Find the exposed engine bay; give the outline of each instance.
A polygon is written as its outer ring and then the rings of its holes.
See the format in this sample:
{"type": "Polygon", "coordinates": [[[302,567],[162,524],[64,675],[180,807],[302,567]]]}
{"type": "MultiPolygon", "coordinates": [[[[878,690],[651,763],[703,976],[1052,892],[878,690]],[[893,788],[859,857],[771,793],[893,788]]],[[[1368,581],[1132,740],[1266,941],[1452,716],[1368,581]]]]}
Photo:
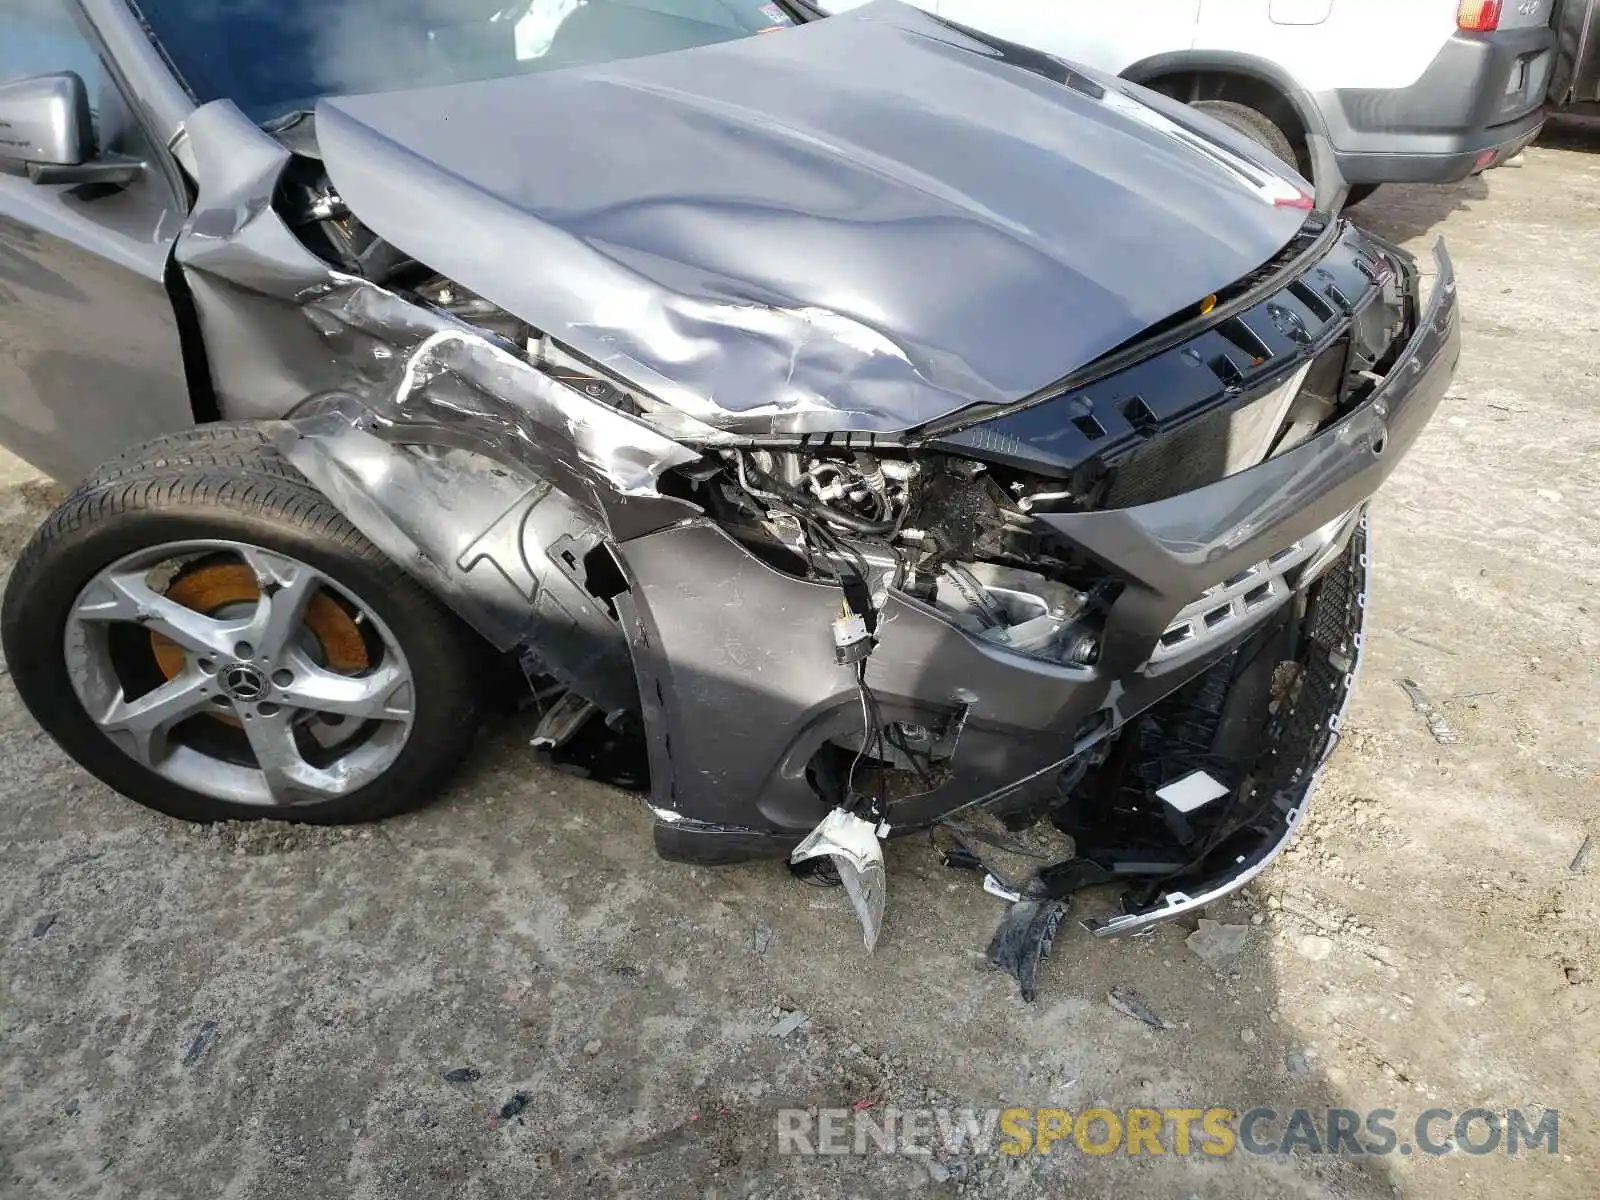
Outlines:
{"type": "Polygon", "coordinates": [[[1088,665],[1096,652],[1093,638],[1078,620],[1104,599],[1105,581],[1055,554],[1028,514],[1069,507],[1075,497],[1052,482],[1015,473],[1008,485],[983,463],[936,454],[918,458],[892,458],[859,452],[828,455],[789,451],[723,450],[724,470],[701,485],[706,507],[729,532],[768,561],[808,578],[840,580],[854,573],[873,593],[892,588],[930,604],[968,633],[1014,651],[1056,662],[1088,665]]]}

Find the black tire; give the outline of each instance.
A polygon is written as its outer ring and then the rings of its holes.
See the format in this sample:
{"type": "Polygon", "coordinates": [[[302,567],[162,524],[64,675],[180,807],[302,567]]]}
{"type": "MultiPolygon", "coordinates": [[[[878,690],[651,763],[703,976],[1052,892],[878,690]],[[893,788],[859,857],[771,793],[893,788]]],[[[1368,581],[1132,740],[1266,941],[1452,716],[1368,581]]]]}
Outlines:
{"type": "Polygon", "coordinates": [[[1350,185],[1344,207],[1351,207],[1360,204],[1372,196],[1379,188],[1380,184],[1357,184],[1350,185]]]}
{"type": "Polygon", "coordinates": [[[1207,114],[1249,138],[1287,164],[1304,173],[1301,153],[1288,133],[1267,114],[1243,103],[1225,100],[1198,100],[1190,102],[1192,107],[1207,114]]]}
{"type": "Polygon", "coordinates": [[[477,726],[485,645],[436,598],[378,550],[247,426],[193,430],[139,448],[95,473],[57,508],[28,542],[12,573],[0,612],[0,635],[12,677],[25,704],[44,729],[80,764],[115,790],[152,809],[189,821],[274,819],[317,824],[341,824],[374,820],[414,809],[432,800],[467,751],[477,726]],[[338,583],[388,627],[406,656],[414,683],[415,711],[411,732],[391,765],[371,783],[345,796],[316,803],[270,806],[221,800],[180,786],[141,764],[113,743],[85,712],[68,675],[64,647],[67,616],[79,593],[100,570],[138,550],[187,539],[225,539],[248,543],[297,558],[338,583]]]}
{"type": "Polygon", "coordinates": [[[276,451],[263,428],[255,423],[219,422],[184,429],[134,446],[99,466],[77,486],[77,491],[89,490],[142,472],[181,467],[225,473],[240,471],[288,480],[309,486],[304,476],[276,451]]]}

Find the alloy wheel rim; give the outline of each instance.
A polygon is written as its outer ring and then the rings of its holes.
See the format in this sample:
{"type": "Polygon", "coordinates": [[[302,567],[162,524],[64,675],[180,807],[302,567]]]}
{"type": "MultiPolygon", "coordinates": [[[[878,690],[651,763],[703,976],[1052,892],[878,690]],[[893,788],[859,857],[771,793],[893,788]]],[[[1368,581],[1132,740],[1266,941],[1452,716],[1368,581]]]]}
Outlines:
{"type": "Polygon", "coordinates": [[[372,783],[392,767],[410,737],[415,717],[415,687],[409,663],[395,636],[370,607],[327,574],[290,555],[234,540],[185,540],[141,549],[100,570],[77,594],[65,622],[64,650],[69,679],[84,710],[108,740],[148,770],[176,785],[224,802],[275,808],[332,802],[372,783]],[[232,571],[225,601],[208,611],[189,606],[195,591],[180,584],[196,572],[217,571],[232,571]],[[251,601],[240,579],[254,580],[257,596],[251,601]],[[352,652],[345,624],[358,640],[352,652]]]}

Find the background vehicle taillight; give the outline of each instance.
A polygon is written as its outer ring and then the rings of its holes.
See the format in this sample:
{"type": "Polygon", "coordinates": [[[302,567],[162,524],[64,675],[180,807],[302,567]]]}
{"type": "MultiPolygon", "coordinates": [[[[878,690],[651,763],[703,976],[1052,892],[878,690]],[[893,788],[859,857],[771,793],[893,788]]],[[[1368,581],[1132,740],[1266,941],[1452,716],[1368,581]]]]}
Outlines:
{"type": "Polygon", "coordinates": [[[1502,7],[1502,0],[1460,0],[1458,7],[1458,26],[1462,31],[1479,32],[1489,32],[1497,29],[1502,7]]]}

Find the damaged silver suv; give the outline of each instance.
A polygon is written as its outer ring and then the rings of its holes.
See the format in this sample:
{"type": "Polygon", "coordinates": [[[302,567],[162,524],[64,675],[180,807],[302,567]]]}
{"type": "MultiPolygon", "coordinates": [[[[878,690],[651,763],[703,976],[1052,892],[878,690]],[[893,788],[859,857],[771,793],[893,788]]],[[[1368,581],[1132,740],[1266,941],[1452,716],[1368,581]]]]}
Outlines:
{"type": "Polygon", "coordinates": [[[661,854],[698,863],[771,856],[836,867],[874,941],[884,906],[881,839],[981,814],[1015,828],[1051,821],[1076,847],[1017,887],[994,953],[1027,981],[1077,888],[1118,883],[1123,913],[1093,928],[1121,934],[1200,906],[1251,879],[1291,838],[1337,728],[1362,645],[1368,499],[1418,434],[1448,384],[1459,351],[1454,280],[1442,248],[1426,305],[1407,255],[1313,209],[1305,183],[1250,142],[1176,102],[885,0],[831,19],[784,0],[22,0],[0,16],[0,438],[76,488],[23,552],[4,599],[3,644],[14,681],[37,720],[86,768],[132,799],[183,819],[369,820],[426,803],[467,748],[487,693],[508,677],[539,708],[535,742],[557,754],[587,736],[600,765],[646,789],[661,854]]]}

